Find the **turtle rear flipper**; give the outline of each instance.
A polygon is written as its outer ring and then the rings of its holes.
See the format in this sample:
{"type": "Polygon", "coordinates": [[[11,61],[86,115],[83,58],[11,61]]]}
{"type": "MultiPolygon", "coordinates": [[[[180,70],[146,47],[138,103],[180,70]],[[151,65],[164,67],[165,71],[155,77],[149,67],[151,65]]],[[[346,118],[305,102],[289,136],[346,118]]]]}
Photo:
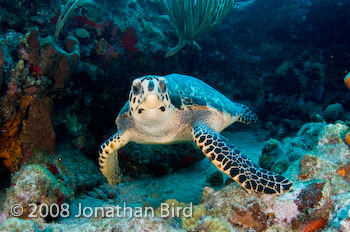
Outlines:
{"type": "Polygon", "coordinates": [[[252,163],[252,161],[231,145],[221,139],[222,135],[219,134],[211,129],[203,123],[195,123],[192,129],[192,136],[194,141],[197,146],[211,161],[217,168],[229,176],[243,187],[249,194],[252,190],[256,192],[268,194],[281,194],[290,191],[293,185],[293,182],[282,176],[266,170],[252,163]]]}
{"type": "Polygon", "coordinates": [[[110,185],[117,185],[121,183],[122,179],[122,174],[119,166],[118,155],[118,149],[119,149],[127,144],[129,140],[127,134],[122,132],[123,131],[119,131],[113,135],[100,146],[99,155],[99,163],[100,169],[102,173],[106,178],[110,185]]]}
{"type": "Polygon", "coordinates": [[[258,116],[253,112],[246,106],[242,104],[235,103],[236,106],[240,106],[238,107],[236,107],[241,109],[240,115],[237,121],[248,124],[253,123],[254,123],[258,120],[258,116]]]}

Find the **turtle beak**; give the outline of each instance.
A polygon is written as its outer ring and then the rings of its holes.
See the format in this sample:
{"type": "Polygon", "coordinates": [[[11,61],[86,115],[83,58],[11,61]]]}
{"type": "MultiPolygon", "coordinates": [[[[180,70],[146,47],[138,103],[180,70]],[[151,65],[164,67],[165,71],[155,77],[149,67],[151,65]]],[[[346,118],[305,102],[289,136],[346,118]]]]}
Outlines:
{"type": "Polygon", "coordinates": [[[159,106],[160,102],[159,96],[157,94],[153,93],[152,93],[148,95],[147,95],[144,100],[145,107],[149,108],[150,109],[157,108],[159,106]]]}

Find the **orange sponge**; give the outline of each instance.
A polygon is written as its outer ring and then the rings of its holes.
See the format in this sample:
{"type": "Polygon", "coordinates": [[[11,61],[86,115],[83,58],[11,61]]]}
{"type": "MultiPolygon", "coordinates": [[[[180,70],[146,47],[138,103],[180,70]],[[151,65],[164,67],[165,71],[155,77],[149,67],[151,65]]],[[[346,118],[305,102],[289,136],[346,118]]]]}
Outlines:
{"type": "Polygon", "coordinates": [[[350,145],[350,132],[348,132],[345,137],[345,140],[348,145],[350,145]]]}
{"type": "Polygon", "coordinates": [[[345,76],[344,81],[347,87],[350,89],[350,72],[345,76]]]}
{"type": "Polygon", "coordinates": [[[0,135],[0,158],[4,158],[4,165],[13,173],[17,170],[22,157],[22,143],[19,137],[19,129],[21,128],[23,119],[27,108],[29,105],[32,97],[23,97],[20,101],[21,106],[19,112],[13,114],[12,116],[0,129],[2,132],[0,135]]]}

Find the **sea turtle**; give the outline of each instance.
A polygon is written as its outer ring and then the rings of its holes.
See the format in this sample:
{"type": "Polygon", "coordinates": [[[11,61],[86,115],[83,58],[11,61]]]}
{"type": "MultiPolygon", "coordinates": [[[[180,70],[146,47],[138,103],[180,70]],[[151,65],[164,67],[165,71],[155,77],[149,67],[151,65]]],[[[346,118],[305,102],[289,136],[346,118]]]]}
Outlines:
{"type": "Polygon", "coordinates": [[[194,142],[199,149],[205,154],[216,167],[237,182],[249,193],[253,191],[268,194],[279,194],[287,192],[292,188],[293,183],[284,177],[259,167],[232,145],[219,132],[235,122],[251,123],[257,121],[257,116],[249,110],[247,106],[233,102],[213,88],[195,77],[177,74],[172,74],[165,76],[147,75],[134,80],[132,84],[129,99],[120,112],[116,120],[118,131],[101,145],[99,152],[99,165],[101,171],[111,185],[118,185],[121,181],[121,172],[118,162],[118,150],[130,142],[141,144],[167,144],[179,142],[194,142]]]}

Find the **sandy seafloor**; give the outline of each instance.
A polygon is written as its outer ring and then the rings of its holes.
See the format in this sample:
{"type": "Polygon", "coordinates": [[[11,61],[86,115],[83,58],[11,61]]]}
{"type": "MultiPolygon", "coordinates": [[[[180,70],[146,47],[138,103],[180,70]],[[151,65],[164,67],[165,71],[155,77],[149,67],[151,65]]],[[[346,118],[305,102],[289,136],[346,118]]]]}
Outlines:
{"type": "MultiPolygon", "coordinates": [[[[88,193],[77,196],[76,199],[69,203],[71,215],[78,215],[78,209],[80,203],[82,208],[87,207],[94,207],[110,205],[125,205],[133,208],[137,207],[148,206],[158,207],[162,203],[169,199],[175,199],[180,202],[189,203],[195,205],[199,203],[204,187],[210,185],[207,181],[207,176],[218,169],[206,158],[189,167],[181,169],[171,174],[159,177],[152,177],[148,176],[130,181],[125,177],[120,185],[116,186],[111,186],[106,183],[95,189],[93,194],[88,193]],[[116,194],[115,200],[95,196],[99,191],[99,187],[103,193],[107,189],[113,189],[116,194]]],[[[261,136],[262,131],[258,132],[253,130],[245,130],[234,132],[225,131],[221,133],[233,144],[256,163],[258,163],[264,141],[259,141],[261,136]]],[[[72,216],[67,218],[60,218],[57,222],[67,224],[74,223],[81,223],[89,221],[89,218],[77,218],[72,216]]],[[[224,174],[224,184],[229,177],[224,174]]],[[[224,185],[212,188],[217,189],[224,187],[224,185]]]]}

